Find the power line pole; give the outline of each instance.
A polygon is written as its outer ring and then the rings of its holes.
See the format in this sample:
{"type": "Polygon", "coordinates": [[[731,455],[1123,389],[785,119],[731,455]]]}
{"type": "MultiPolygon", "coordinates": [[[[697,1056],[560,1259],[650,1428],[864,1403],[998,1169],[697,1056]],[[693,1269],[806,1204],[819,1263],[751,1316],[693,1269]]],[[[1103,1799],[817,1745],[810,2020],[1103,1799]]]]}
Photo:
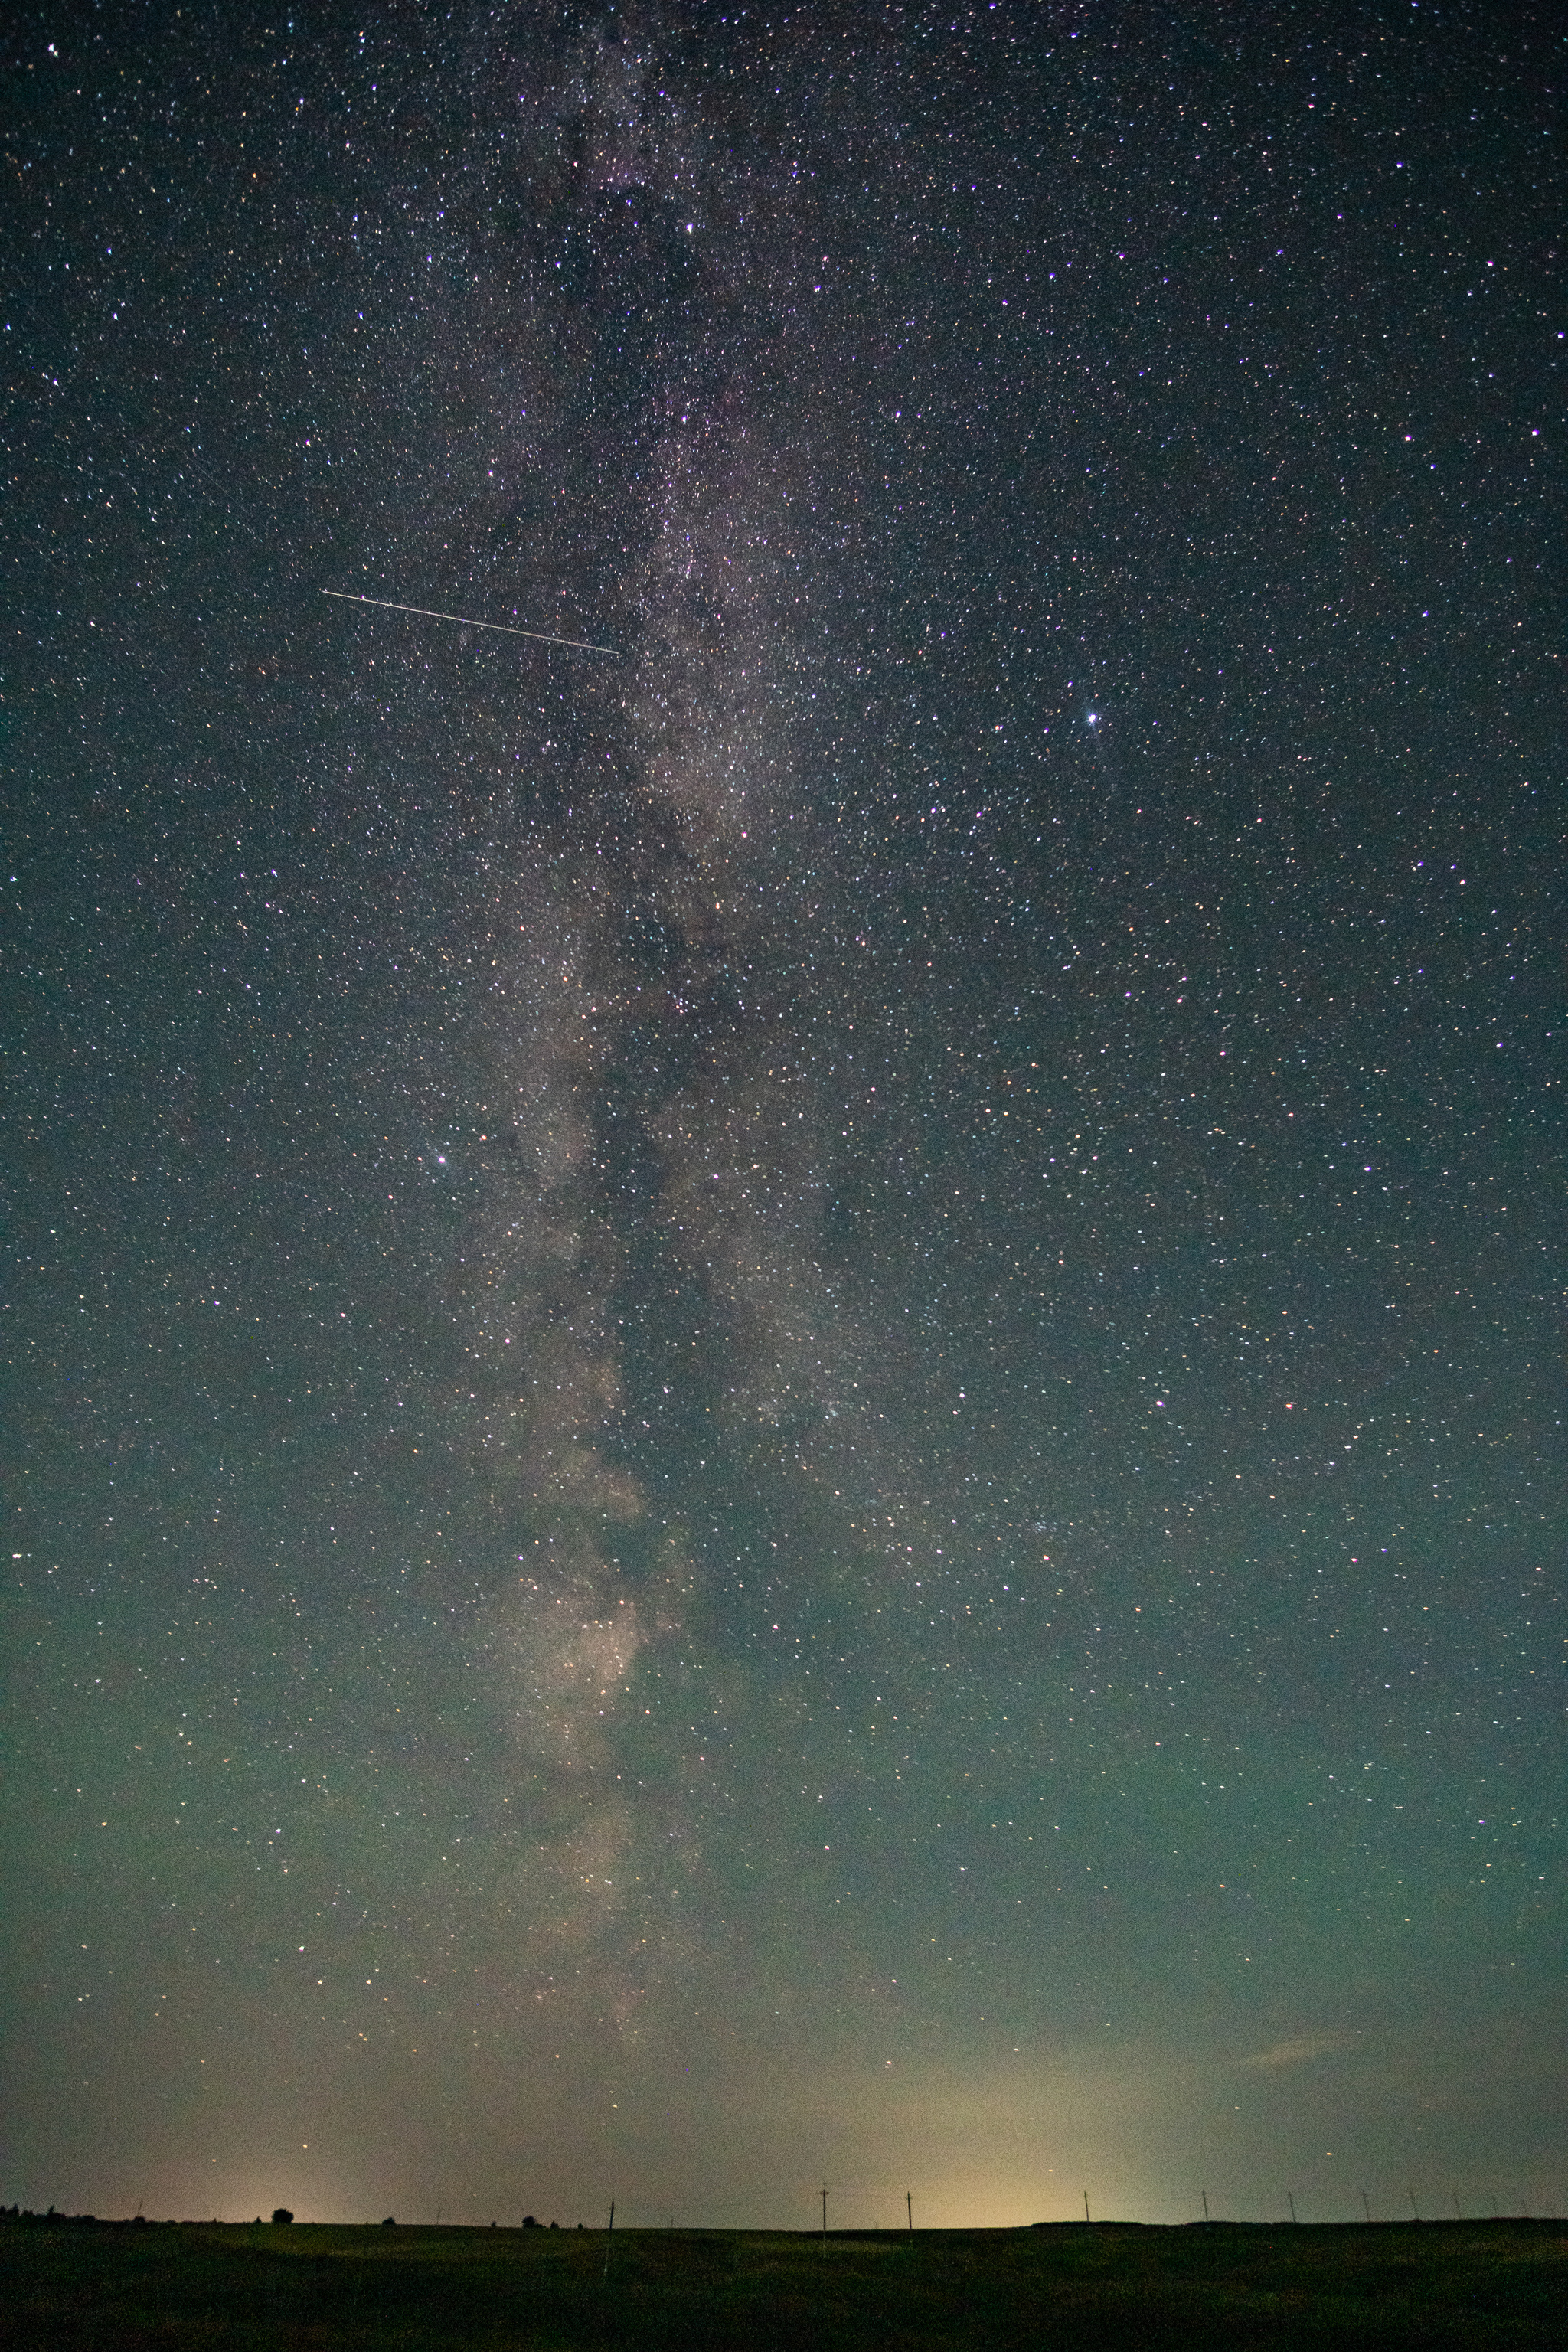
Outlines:
{"type": "Polygon", "coordinates": [[[912,2193],[906,2189],[906,2203],[909,2232],[912,2235],[912,2193]]]}
{"type": "Polygon", "coordinates": [[[1205,2189],[1200,2191],[1203,2203],[1205,2222],[1208,2223],[1210,2220],[1209,2206],[1205,2189]]]}
{"type": "Polygon", "coordinates": [[[1087,2189],[1083,2189],[1083,2198],[1086,2223],[1089,2222],[1090,2218],[1089,2199],[1087,2189]]]}
{"type": "Polygon", "coordinates": [[[1291,2221],[1293,2224],[1298,2221],[1292,2193],[1288,2190],[1288,2202],[1289,2209],[1291,2221]]]}
{"type": "Polygon", "coordinates": [[[1363,2199],[1364,2214],[1366,2222],[1370,2225],[1370,2207],[1367,2193],[1364,2189],[1361,2192],[1363,2199]]]}
{"type": "Polygon", "coordinates": [[[603,2277],[607,2280],[610,2262],[610,2239],[613,2235],[616,2207],[616,2201],[612,2199],[609,2214],[605,2252],[603,2273],[603,2277]]]}
{"type": "Polygon", "coordinates": [[[823,2184],[820,2191],[822,2212],[821,2238],[822,2252],[826,2254],[827,2189],[826,2184],[823,2184]]]}

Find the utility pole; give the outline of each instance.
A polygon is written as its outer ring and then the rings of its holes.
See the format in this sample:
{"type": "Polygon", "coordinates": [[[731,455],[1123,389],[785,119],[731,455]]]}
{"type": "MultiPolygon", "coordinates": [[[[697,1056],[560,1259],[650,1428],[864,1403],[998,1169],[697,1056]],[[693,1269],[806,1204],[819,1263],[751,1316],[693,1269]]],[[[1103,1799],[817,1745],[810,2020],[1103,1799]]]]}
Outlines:
{"type": "Polygon", "coordinates": [[[1407,2184],[1407,2192],[1412,2208],[1413,2218],[1419,2222],[1420,2217],[1413,2187],[1407,2184]]]}
{"type": "Polygon", "coordinates": [[[1200,2191],[1204,2209],[1204,2217],[1206,2225],[1210,2219],[1209,2206],[1205,2189],[1200,2191]]]}
{"type": "Polygon", "coordinates": [[[906,2189],[906,2202],[909,2233],[912,2235],[912,2193],[906,2189]]]}
{"type": "Polygon", "coordinates": [[[1089,2223],[1090,2219],[1089,2200],[1086,2189],[1083,2192],[1086,2223],[1089,2223]]]}
{"type": "Polygon", "coordinates": [[[1290,2218],[1293,2224],[1297,2222],[1297,2218],[1292,2193],[1288,2190],[1288,2203],[1289,2207],[1290,2218]]]}
{"type": "Polygon", "coordinates": [[[822,2252],[826,2254],[827,2192],[826,2184],[823,2184],[820,2191],[822,2212],[821,2238],[822,2252]]]}
{"type": "Polygon", "coordinates": [[[1362,2192],[1363,2206],[1363,2211],[1366,2222],[1370,2225],[1370,2207],[1367,2193],[1363,2189],[1362,2192]]]}
{"type": "Polygon", "coordinates": [[[1459,2200],[1456,2190],[1451,2192],[1455,2210],[1456,2220],[1462,2220],[1459,2200]]]}
{"type": "Polygon", "coordinates": [[[610,2261],[610,2245],[609,2241],[613,2234],[616,2203],[612,2198],[609,2214],[605,2252],[603,2273],[603,2277],[607,2281],[610,2261]]]}

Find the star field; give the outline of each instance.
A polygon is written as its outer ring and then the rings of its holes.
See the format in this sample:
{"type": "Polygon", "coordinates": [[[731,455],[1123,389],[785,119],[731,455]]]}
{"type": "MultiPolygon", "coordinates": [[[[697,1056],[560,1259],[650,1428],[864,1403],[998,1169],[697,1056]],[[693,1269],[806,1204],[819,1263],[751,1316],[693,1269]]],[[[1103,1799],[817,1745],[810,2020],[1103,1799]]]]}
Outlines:
{"type": "Polygon", "coordinates": [[[115,2211],[374,2217],[810,2222],[824,2178],[842,2219],[990,2222],[1109,2212],[1303,2217],[1560,2205],[1562,1994],[1562,391],[1553,49],[1528,12],[1356,7],[1191,17],[978,1],[963,8],[299,10],[231,23],[30,10],[10,41],[5,1030],[12,1941],[2,2200],[115,2211]],[[468,615],[580,646],[502,635],[343,597],[468,615]]]}

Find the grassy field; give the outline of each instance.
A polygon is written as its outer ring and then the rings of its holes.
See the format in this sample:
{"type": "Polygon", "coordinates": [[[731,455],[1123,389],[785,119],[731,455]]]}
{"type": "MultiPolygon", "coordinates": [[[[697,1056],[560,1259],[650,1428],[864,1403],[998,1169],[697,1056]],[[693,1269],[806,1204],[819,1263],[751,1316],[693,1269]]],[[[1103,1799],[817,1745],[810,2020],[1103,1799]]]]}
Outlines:
{"type": "Polygon", "coordinates": [[[939,2347],[1069,2352],[1163,2352],[1163,2347],[1268,2347],[1270,2352],[1358,2347],[1430,2352],[1503,2346],[1535,2352],[1568,2343],[1568,2225],[1548,2222],[1152,2228],[1110,2223],[1003,2231],[805,2236],[720,2231],[577,2231],[16,2221],[0,2222],[0,2336],[26,2352],[211,2352],[211,2347],[289,2347],[289,2352],[595,2352],[598,2347],[668,2352],[939,2352],[939,2347]]]}

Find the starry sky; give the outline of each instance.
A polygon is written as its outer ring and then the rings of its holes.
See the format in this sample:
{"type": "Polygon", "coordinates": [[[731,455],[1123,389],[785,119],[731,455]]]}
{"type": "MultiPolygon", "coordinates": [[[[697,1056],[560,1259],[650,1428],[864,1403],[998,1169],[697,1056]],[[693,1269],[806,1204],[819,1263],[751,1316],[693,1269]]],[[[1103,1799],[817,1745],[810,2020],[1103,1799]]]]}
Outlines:
{"type": "Polygon", "coordinates": [[[7,2079],[0,2199],[110,2214],[602,2220],[810,2225],[826,2180],[835,2224],[1096,2216],[1308,2218],[1563,2207],[1562,593],[1561,42],[1532,12],[1468,5],[426,6],[24,9],[6,37],[5,851],[7,2079]],[[532,637],[342,601],[419,605],[532,637]]]}

